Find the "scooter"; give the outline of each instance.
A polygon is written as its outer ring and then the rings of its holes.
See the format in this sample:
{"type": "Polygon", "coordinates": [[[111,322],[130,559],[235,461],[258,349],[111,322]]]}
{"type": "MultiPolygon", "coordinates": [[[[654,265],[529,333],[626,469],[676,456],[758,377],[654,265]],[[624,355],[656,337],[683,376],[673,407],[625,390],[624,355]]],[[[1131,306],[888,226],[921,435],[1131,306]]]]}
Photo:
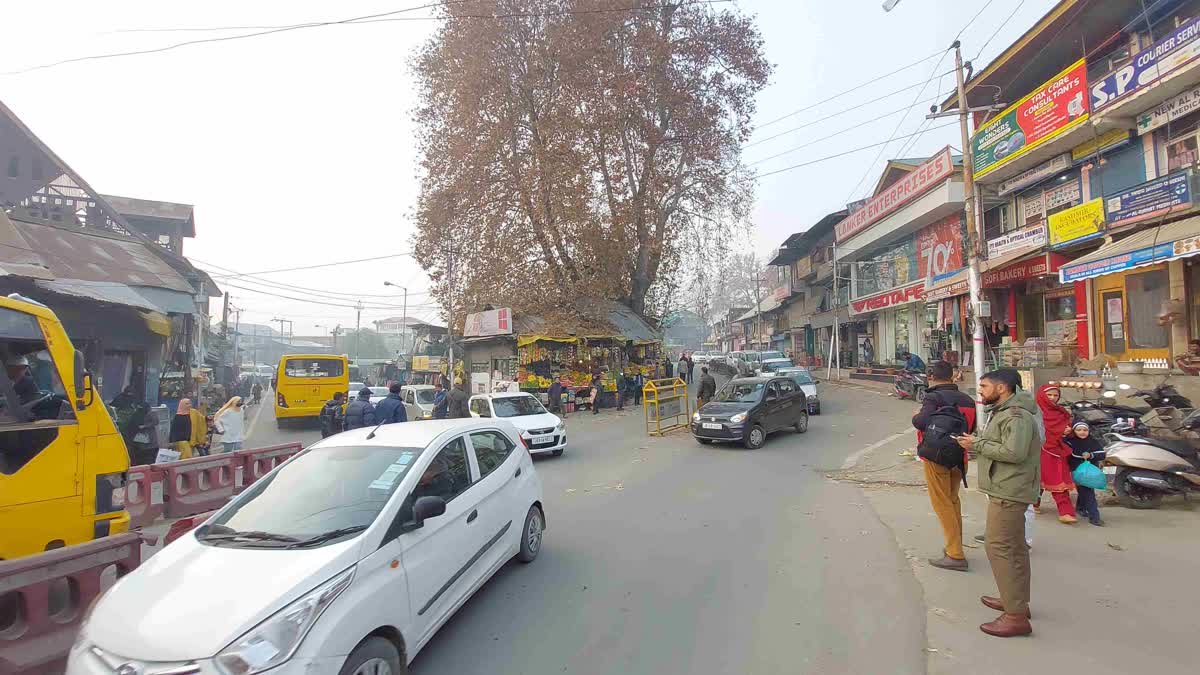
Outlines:
{"type": "Polygon", "coordinates": [[[1194,434],[1200,427],[1200,414],[1194,412],[1182,421],[1181,431],[1192,432],[1193,438],[1170,439],[1157,437],[1145,437],[1114,433],[1106,435],[1107,440],[1105,465],[1116,467],[1113,483],[1115,492],[1123,506],[1135,509],[1152,509],[1160,507],[1163,495],[1200,493],[1200,456],[1194,434]]]}
{"type": "Polygon", "coordinates": [[[912,399],[918,402],[923,402],[928,386],[927,374],[921,371],[905,369],[895,376],[894,385],[896,395],[902,399],[912,399]]]}

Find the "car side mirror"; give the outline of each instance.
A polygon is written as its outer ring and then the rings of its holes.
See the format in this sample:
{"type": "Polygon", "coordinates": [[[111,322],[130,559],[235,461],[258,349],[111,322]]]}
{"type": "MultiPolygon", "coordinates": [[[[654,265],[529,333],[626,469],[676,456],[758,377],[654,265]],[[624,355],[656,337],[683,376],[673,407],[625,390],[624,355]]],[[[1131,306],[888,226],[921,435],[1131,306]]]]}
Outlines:
{"type": "Polygon", "coordinates": [[[443,515],[446,510],[446,504],[444,499],[439,496],[423,496],[417,499],[413,507],[413,520],[411,526],[415,529],[423,526],[425,520],[443,515]]]}
{"type": "Polygon", "coordinates": [[[94,401],[95,395],[91,373],[87,371],[83,353],[75,349],[73,358],[74,374],[74,391],[76,399],[76,407],[81,410],[91,405],[94,401]]]}

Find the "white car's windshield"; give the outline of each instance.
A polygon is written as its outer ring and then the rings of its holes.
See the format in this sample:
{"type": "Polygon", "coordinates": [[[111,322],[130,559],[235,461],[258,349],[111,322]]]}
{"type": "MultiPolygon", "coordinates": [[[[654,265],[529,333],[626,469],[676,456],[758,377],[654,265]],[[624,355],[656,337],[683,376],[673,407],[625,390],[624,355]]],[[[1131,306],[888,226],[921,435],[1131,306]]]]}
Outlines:
{"type": "Polygon", "coordinates": [[[372,396],[386,397],[390,393],[388,388],[384,387],[369,387],[372,393],[372,396]]]}
{"type": "Polygon", "coordinates": [[[751,403],[758,401],[764,386],[764,382],[731,382],[721,389],[716,395],[714,400],[720,402],[728,402],[751,403]]]}
{"type": "Polygon", "coordinates": [[[331,445],[313,448],[299,455],[276,472],[260,480],[247,490],[236,506],[221,514],[197,535],[201,540],[228,545],[277,545],[291,539],[297,542],[347,528],[364,529],[374,521],[423,449],[408,447],[367,447],[331,445]],[[239,539],[236,533],[256,533],[247,540],[239,539]],[[272,540],[261,539],[262,532],[272,535],[272,540]]]}
{"type": "Polygon", "coordinates": [[[815,384],[809,372],[807,371],[787,371],[783,373],[790,377],[793,381],[800,385],[808,385],[815,384]]]}
{"type": "Polygon", "coordinates": [[[427,404],[433,404],[435,401],[435,391],[432,389],[421,389],[419,390],[415,390],[415,398],[418,403],[427,404]]]}
{"type": "Polygon", "coordinates": [[[773,351],[771,352],[762,352],[760,355],[760,359],[764,361],[775,359],[783,359],[787,357],[781,352],[773,351]]]}
{"type": "Polygon", "coordinates": [[[540,403],[531,396],[518,396],[520,397],[494,398],[492,402],[496,417],[505,418],[542,414],[546,412],[540,403]]]}

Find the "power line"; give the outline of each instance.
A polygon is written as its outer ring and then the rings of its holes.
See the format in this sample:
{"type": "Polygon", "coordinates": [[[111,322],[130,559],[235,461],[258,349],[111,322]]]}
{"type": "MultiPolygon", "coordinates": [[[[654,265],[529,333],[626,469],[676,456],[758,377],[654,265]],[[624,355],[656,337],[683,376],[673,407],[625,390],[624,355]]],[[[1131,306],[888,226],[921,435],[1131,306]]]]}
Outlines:
{"type": "Polygon", "coordinates": [[[853,87],[793,111],[785,115],[755,126],[754,130],[756,131],[803,112],[824,103],[836,99],[863,88],[875,82],[918,65],[919,65],[944,52],[937,52],[905,66],[884,74],[853,87]]]}
{"type": "Polygon", "coordinates": [[[1018,12],[1024,4],[1025,0],[1020,0],[1008,16],[996,29],[988,38],[979,49],[974,60],[978,60],[984,51],[990,43],[1018,12]]]}
{"type": "MultiPolygon", "coordinates": [[[[762,178],[772,175],[815,164],[879,146],[884,145],[899,138],[907,138],[915,134],[908,134],[910,135],[899,136],[889,140],[864,146],[820,158],[804,162],[750,177],[750,179],[762,178]]],[[[958,122],[957,121],[928,129],[925,131],[930,131],[957,126],[958,122]]]]}
{"type": "MultiPolygon", "coordinates": [[[[255,284],[255,290],[263,288],[273,291],[279,291],[299,293],[322,299],[345,302],[356,301],[366,298],[384,298],[396,303],[400,303],[400,295],[378,295],[328,292],[284,284],[277,284],[252,278],[238,278],[237,282],[255,284]]],[[[383,300],[365,300],[368,302],[383,303],[383,300]]],[[[412,301],[408,306],[417,306],[412,301]]]]}
{"type": "MultiPolygon", "coordinates": [[[[4,75],[17,75],[74,63],[159,53],[196,45],[247,39],[297,30],[342,25],[360,25],[396,21],[438,21],[468,19],[495,19],[534,17],[545,17],[643,11],[682,6],[725,4],[734,0],[693,0],[672,5],[654,5],[584,10],[571,10],[558,12],[489,14],[400,18],[393,15],[470,1],[466,0],[448,0],[393,11],[338,20],[287,25],[279,26],[246,34],[196,39],[148,49],[98,54],[72,58],[12,71],[0,73],[4,75]]],[[[233,27],[213,27],[215,31],[233,30],[233,27]]]]}
{"type": "MultiPolygon", "coordinates": [[[[242,286],[226,283],[225,286],[231,288],[235,288],[243,291],[300,302],[308,304],[315,304],[338,307],[357,309],[357,305],[349,304],[326,302],[310,299],[312,298],[299,298],[242,286]]],[[[401,309],[404,305],[371,305],[363,304],[362,309],[385,309],[390,310],[401,309]]]]}
{"type": "Polygon", "coordinates": [[[225,275],[216,275],[221,278],[233,278],[294,271],[298,271],[366,262],[370,262],[408,256],[412,256],[413,252],[406,252],[366,258],[340,261],[335,262],[288,268],[284,268],[276,269],[225,275]]]}
{"type": "MultiPolygon", "coordinates": [[[[350,293],[311,288],[264,279],[213,263],[203,261],[193,257],[189,259],[203,266],[221,271],[211,275],[218,278],[235,277],[248,282],[253,282],[270,287],[316,293],[331,296],[342,296],[349,299],[368,298],[385,298],[394,299],[402,297],[400,293],[388,294],[350,293]]],[[[422,295],[427,295],[429,291],[419,290],[410,292],[409,296],[422,295]]]]}

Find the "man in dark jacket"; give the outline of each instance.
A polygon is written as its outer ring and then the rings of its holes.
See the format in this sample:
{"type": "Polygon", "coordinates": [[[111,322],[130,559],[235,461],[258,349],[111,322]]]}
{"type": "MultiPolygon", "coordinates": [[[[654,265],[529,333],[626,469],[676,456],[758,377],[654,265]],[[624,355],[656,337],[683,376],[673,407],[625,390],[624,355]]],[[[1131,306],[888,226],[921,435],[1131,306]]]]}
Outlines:
{"type": "Polygon", "coordinates": [[[343,405],[345,395],[341,392],[336,392],[331,400],[326,402],[319,415],[319,419],[323,438],[340,433],[343,429],[344,424],[343,405]]]}
{"type": "MultiPolygon", "coordinates": [[[[940,559],[930,559],[929,564],[943,569],[966,571],[968,567],[962,544],[962,518],[959,492],[966,465],[964,460],[962,467],[947,467],[928,460],[923,461],[930,501],[943,529],[945,544],[943,555],[940,559]]],[[[976,411],[974,401],[953,383],[953,367],[947,361],[934,361],[928,370],[928,387],[921,409],[912,417],[912,425],[918,430],[918,446],[936,410],[948,406],[958,409],[967,420],[967,434],[974,432],[976,411]]]]}
{"type": "Polygon", "coordinates": [[[389,388],[389,394],[375,407],[375,415],[377,423],[386,424],[407,422],[407,413],[401,397],[402,387],[399,383],[392,383],[389,388]]]}
{"type": "Polygon", "coordinates": [[[345,430],[350,430],[369,426],[373,426],[377,424],[374,405],[370,402],[371,390],[365,387],[358,392],[358,397],[347,406],[344,421],[345,430]]]}
{"type": "Polygon", "coordinates": [[[716,385],[715,378],[710,374],[707,365],[701,368],[702,373],[697,396],[697,408],[701,407],[708,402],[715,396],[716,390],[716,385]]]}
{"type": "Polygon", "coordinates": [[[449,419],[455,419],[470,418],[471,416],[468,406],[468,397],[465,390],[466,385],[462,383],[457,383],[450,391],[447,395],[447,411],[449,419]]]}
{"type": "Polygon", "coordinates": [[[687,381],[690,383],[694,381],[694,372],[695,366],[694,357],[692,354],[688,354],[687,359],[687,381]]]}
{"type": "Polygon", "coordinates": [[[446,419],[448,415],[448,402],[447,393],[444,388],[443,384],[440,380],[435,382],[434,403],[433,415],[435,419],[446,419]]]}
{"type": "Polygon", "coordinates": [[[563,385],[559,379],[555,379],[549,387],[548,396],[548,410],[552,413],[561,413],[561,398],[563,390],[563,385]]]}
{"type": "Polygon", "coordinates": [[[624,405],[625,394],[627,386],[627,382],[623,373],[618,372],[615,377],[616,395],[616,407],[618,411],[623,411],[624,405]]]}

